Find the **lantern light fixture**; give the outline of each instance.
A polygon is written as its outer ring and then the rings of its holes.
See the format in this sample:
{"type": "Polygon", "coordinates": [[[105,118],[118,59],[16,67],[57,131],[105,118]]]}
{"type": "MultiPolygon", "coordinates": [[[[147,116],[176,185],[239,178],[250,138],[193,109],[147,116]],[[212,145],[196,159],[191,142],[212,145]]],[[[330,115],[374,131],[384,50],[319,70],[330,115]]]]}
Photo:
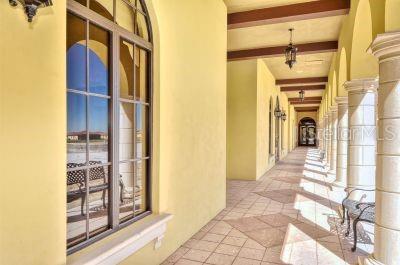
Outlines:
{"type": "Polygon", "coordinates": [[[286,121],[287,117],[287,116],[285,112],[286,111],[283,111],[281,116],[283,121],[286,121]]]}
{"type": "Polygon", "coordinates": [[[299,95],[300,101],[303,102],[305,98],[305,91],[304,90],[300,90],[299,95]]]}
{"type": "Polygon", "coordinates": [[[293,33],[294,29],[292,28],[289,29],[290,35],[290,42],[286,49],[285,50],[285,55],[286,59],[285,64],[287,64],[291,70],[296,62],[296,59],[298,48],[293,45],[293,33]]]}
{"type": "Polygon", "coordinates": [[[276,108],[274,112],[276,118],[281,118],[282,112],[279,108],[276,108]]]}
{"type": "Polygon", "coordinates": [[[37,11],[38,8],[51,6],[53,5],[52,0],[9,0],[9,4],[14,7],[16,7],[18,5],[18,1],[22,5],[24,9],[28,19],[28,22],[32,22],[33,21],[33,17],[36,15],[37,11]]]}

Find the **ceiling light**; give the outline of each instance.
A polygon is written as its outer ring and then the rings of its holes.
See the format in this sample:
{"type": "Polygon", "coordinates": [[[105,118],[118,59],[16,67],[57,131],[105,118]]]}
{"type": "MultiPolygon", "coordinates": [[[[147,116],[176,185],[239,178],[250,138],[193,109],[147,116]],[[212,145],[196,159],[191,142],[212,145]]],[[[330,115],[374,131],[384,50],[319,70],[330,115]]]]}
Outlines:
{"type": "Polygon", "coordinates": [[[296,57],[298,49],[298,48],[294,46],[292,41],[293,37],[293,33],[294,29],[292,28],[289,29],[290,35],[290,42],[286,49],[285,50],[285,55],[286,59],[285,64],[287,64],[291,70],[296,61],[296,57]]]}
{"type": "Polygon", "coordinates": [[[304,101],[305,97],[305,92],[306,91],[302,90],[299,92],[299,97],[302,103],[304,101]]]}

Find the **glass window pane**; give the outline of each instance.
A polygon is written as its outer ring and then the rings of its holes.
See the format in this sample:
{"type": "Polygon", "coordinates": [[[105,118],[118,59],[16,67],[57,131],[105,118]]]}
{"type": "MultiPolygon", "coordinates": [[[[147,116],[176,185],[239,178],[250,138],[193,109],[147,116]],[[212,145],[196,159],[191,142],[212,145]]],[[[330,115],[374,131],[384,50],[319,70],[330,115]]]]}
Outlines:
{"type": "Polygon", "coordinates": [[[67,15],[67,88],[72,89],[86,91],[86,22],[83,20],[69,13],[67,15]]]}
{"type": "Polygon", "coordinates": [[[89,91],[93,93],[108,95],[110,86],[109,77],[109,56],[110,38],[108,32],[90,23],[89,32],[89,39],[88,43],[89,47],[89,91]]]}
{"type": "Polygon", "coordinates": [[[73,0],[75,1],[83,5],[83,6],[87,6],[87,1],[85,0],[73,0]]]}
{"type": "Polygon", "coordinates": [[[135,33],[139,36],[146,40],[149,40],[149,35],[147,21],[146,17],[141,13],[139,12],[137,12],[136,17],[136,29],[135,33]]]}
{"type": "Polygon", "coordinates": [[[129,99],[133,99],[133,70],[133,49],[134,51],[133,45],[125,41],[121,40],[120,45],[120,97],[123,98],[129,99]]]}
{"type": "Polygon", "coordinates": [[[126,3],[122,0],[117,0],[116,3],[116,23],[127,30],[131,32],[134,32],[135,26],[135,12],[133,7],[126,3]]]}
{"type": "Polygon", "coordinates": [[[89,8],[97,13],[102,16],[112,21],[113,21],[113,1],[111,0],[90,0],[89,7],[89,8]]]}
{"type": "Polygon", "coordinates": [[[148,102],[148,59],[147,52],[144,50],[137,47],[135,47],[135,67],[136,83],[135,81],[136,89],[136,100],[142,101],[144,102],[148,102]]]}
{"type": "Polygon", "coordinates": [[[134,104],[128,103],[120,103],[120,121],[119,144],[119,155],[120,161],[130,160],[134,158],[134,123],[135,125],[134,116],[134,104]]]}
{"type": "Polygon", "coordinates": [[[89,160],[98,162],[105,163],[109,162],[109,100],[104,98],[94,97],[90,97],[89,100],[89,160]]]}
{"type": "Polygon", "coordinates": [[[147,167],[148,163],[147,160],[143,160],[135,163],[136,170],[135,189],[135,216],[140,214],[146,211],[147,209],[147,167]]]}
{"type": "Polygon", "coordinates": [[[67,163],[86,163],[86,151],[87,147],[86,143],[87,135],[86,112],[86,96],[70,92],[67,95],[67,163]]]}
{"type": "Polygon", "coordinates": [[[148,148],[148,131],[149,133],[148,127],[149,129],[148,111],[147,107],[144,105],[136,104],[135,108],[136,114],[135,112],[136,136],[136,157],[139,158],[143,158],[148,156],[149,155],[148,148]]]}
{"type": "Polygon", "coordinates": [[[96,161],[91,161],[89,165],[99,165],[89,169],[89,185],[90,189],[89,200],[89,225],[90,237],[92,237],[103,231],[107,230],[109,227],[109,220],[108,216],[109,210],[108,198],[109,194],[109,177],[110,167],[101,165],[101,163],[96,161]]]}
{"type": "Polygon", "coordinates": [[[134,180],[134,164],[130,162],[128,163],[120,163],[119,169],[120,173],[119,190],[120,194],[120,199],[119,216],[120,220],[124,221],[129,219],[133,217],[134,211],[133,202],[134,180]]]}
{"type": "MultiPolygon", "coordinates": [[[[86,211],[86,205],[84,201],[85,193],[84,187],[86,182],[86,171],[87,170],[83,169],[76,170],[67,172],[67,244],[68,248],[80,243],[86,240],[86,211]]],[[[69,163],[67,166],[68,169],[76,168],[84,164],[73,163],[69,163]]]]}

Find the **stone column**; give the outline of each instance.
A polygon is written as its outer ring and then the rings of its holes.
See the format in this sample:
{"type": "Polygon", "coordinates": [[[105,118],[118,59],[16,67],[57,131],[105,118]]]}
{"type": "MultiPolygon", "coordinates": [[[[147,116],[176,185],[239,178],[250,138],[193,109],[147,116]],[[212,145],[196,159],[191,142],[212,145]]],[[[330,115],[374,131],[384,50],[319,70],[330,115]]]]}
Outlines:
{"type": "Polygon", "coordinates": [[[330,147],[331,151],[330,160],[330,165],[328,173],[331,174],[336,174],[336,168],[337,156],[336,158],[337,152],[337,120],[338,112],[337,114],[338,109],[337,106],[332,106],[330,109],[330,117],[329,115],[330,121],[329,120],[330,126],[330,147]]]}
{"type": "Polygon", "coordinates": [[[324,142],[323,139],[323,120],[320,120],[318,123],[317,137],[318,139],[318,148],[319,154],[322,158],[322,155],[324,151],[323,142],[324,142]]]}
{"type": "Polygon", "coordinates": [[[328,159],[328,142],[327,138],[328,130],[328,116],[329,115],[325,114],[323,120],[324,125],[323,132],[324,150],[324,158],[323,162],[325,165],[328,159]]]}
{"type": "Polygon", "coordinates": [[[365,261],[365,264],[375,264],[396,265],[400,264],[400,31],[378,35],[372,46],[372,50],[374,54],[379,60],[379,68],[380,82],[378,92],[378,138],[377,153],[376,206],[375,229],[375,242],[373,255],[365,261]]]}
{"type": "MultiPolygon", "coordinates": [[[[347,184],[349,188],[375,189],[376,141],[376,117],[375,113],[376,95],[376,91],[378,84],[377,79],[356,79],[345,83],[345,87],[348,92],[349,132],[348,167],[347,176],[347,184]]],[[[374,200],[373,193],[369,192],[367,200],[374,200]]],[[[359,199],[361,193],[353,192],[354,197],[359,199]]]]}
{"type": "Polygon", "coordinates": [[[336,180],[333,184],[340,187],[346,187],[347,183],[347,179],[348,145],[348,97],[336,97],[335,101],[338,105],[338,115],[337,146],[337,157],[336,176],[336,180]]]}
{"type": "Polygon", "coordinates": [[[325,114],[324,117],[324,148],[325,152],[324,157],[324,161],[323,161],[326,166],[329,162],[329,160],[328,158],[329,154],[328,135],[329,126],[328,121],[328,114],[325,114]]]}

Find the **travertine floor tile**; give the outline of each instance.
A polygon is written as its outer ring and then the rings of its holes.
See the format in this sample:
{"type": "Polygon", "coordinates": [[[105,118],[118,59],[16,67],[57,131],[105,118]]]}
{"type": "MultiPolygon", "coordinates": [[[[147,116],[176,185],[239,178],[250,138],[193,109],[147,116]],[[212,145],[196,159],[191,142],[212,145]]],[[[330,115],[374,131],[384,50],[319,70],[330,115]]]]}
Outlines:
{"type": "Polygon", "coordinates": [[[345,229],[340,223],[337,210],[345,193],[338,188],[331,185],[334,178],[326,175],[326,171],[318,157],[318,153],[315,149],[297,148],[257,181],[227,180],[227,207],[187,241],[166,260],[162,265],[197,265],[201,264],[240,265],[277,265],[281,264],[300,265],[342,265],[357,264],[357,255],[364,256],[368,254],[359,249],[354,253],[350,251],[352,245],[351,236],[346,239],[343,235],[345,229]]]}

